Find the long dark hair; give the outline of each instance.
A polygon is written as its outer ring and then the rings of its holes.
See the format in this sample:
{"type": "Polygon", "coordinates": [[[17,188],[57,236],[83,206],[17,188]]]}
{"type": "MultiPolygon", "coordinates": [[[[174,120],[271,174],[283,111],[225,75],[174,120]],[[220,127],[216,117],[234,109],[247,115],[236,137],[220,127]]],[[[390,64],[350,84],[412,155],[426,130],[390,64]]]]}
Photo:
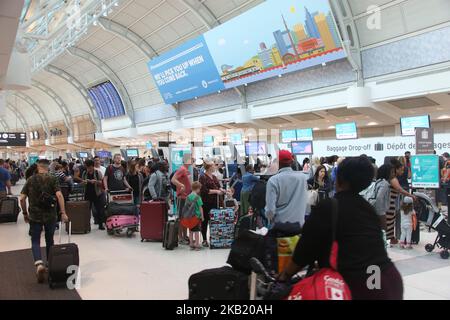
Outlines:
{"type": "Polygon", "coordinates": [[[384,179],[389,182],[391,179],[394,168],[392,165],[388,164],[385,164],[378,168],[377,175],[377,180],[382,179],[384,179]]]}
{"type": "Polygon", "coordinates": [[[318,166],[314,175],[314,181],[318,181],[319,179],[319,174],[322,169],[325,170],[324,183],[327,183],[328,181],[329,176],[328,178],[328,176],[326,167],[323,165],[319,165],[321,166],[318,166]]]}

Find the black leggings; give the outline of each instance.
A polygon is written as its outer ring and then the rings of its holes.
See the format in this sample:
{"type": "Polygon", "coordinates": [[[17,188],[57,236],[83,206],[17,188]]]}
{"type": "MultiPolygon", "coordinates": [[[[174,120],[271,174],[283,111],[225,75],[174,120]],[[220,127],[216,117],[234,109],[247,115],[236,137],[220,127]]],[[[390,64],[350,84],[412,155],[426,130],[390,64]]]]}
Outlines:
{"type": "Polygon", "coordinates": [[[204,203],[203,205],[204,221],[202,222],[201,231],[202,233],[203,241],[207,241],[207,235],[208,227],[210,219],[210,215],[209,214],[212,209],[216,209],[217,208],[217,204],[212,205],[207,203],[204,203]]]}

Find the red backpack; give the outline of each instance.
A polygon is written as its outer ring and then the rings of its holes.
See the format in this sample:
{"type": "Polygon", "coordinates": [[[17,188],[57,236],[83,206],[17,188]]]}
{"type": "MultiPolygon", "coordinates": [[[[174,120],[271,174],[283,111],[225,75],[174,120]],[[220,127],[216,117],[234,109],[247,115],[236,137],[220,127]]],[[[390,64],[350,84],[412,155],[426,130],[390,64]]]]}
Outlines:
{"type": "Polygon", "coordinates": [[[345,282],[341,274],[337,270],[338,244],[336,240],[336,231],[338,210],[336,199],[332,199],[332,231],[332,246],[330,254],[330,268],[322,268],[311,276],[306,278],[294,285],[289,295],[285,300],[352,300],[351,292],[348,286],[345,282]]]}

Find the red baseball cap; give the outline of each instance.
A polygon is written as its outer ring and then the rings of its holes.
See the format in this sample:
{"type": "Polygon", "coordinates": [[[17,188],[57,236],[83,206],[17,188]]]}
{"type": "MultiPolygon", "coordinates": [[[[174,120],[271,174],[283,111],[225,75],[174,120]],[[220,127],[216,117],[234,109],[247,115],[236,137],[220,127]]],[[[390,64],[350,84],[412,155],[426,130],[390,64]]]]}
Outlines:
{"type": "Polygon", "coordinates": [[[293,160],[293,156],[292,153],[287,150],[281,150],[279,153],[279,163],[282,164],[292,164],[293,160]]]}

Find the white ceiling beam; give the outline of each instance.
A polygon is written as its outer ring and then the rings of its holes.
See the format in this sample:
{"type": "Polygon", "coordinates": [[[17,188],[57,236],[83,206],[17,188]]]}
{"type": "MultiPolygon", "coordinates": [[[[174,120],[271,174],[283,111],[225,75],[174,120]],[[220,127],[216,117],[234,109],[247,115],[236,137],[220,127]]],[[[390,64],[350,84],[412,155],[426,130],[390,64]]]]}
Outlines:
{"type": "Polygon", "coordinates": [[[210,9],[208,8],[206,4],[203,3],[203,1],[195,0],[179,0],[182,4],[186,6],[208,29],[209,30],[221,24],[220,23],[220,22],[210,9]]]}
{"type": "Polygon", "coordinates": [[[21,124],[24,131],[26,131],[30,128],[29,127],[28,123],[22,113],[16,107],[12,106],[13,105],[9,103],[8,102],[7,107],[13,114],[17,116],[17,118],[21,124]]]}
{"type": "Polygon", "coordinates": [[[65,125],[68,130],[69,136],[73,136],[73,130],[71,120],[72,115],[71,114],[66,104],[65,103],[54,90],[42,83],[38,81],[34,80],[32,80],[32,85],[43,92],[47,95],[55,102],[63,116],[63,120],[65,125]]]}
{"type": "Polygon", "coordinates": [[[32,108],[38,115],[41,121],[41,123],[46,134],[49,136],[49,122],[45,113],[41,107],[30,97],[22,92],[17,91],[13,94],[29,104],[32,108]]]}
{"type": "Polygon", "coordinates": [[[47,65],[44,70],[55,75],[65,80],[71,84],[83,97],[89,109],[90,113],[91,120],[92,120],[96,127],[97,132],[101,132],[101,122],[98,115],[93,102],[89,95],[86,87],[72,75],[65,71],[52,65],[48,65],[47,65]]]}
{"type": "Polygon", "coordinates": [[[2,118],[4,117],[0,117],[0,124],[2,125],[3,129],[3,131],[10,132],[10,128],[8,124],[6,123],[5,119],[2,118]]]}
{"type": "Polygon", "coordinates": [[[106,30],[116,35],[129,42],[141,51],[146,57],[150,59],[158,55],[157,51],[141,37],[137,34],[131,30],[120,24],[112,20],[102,17],[99,20],[100,25],[106,30]]]}

